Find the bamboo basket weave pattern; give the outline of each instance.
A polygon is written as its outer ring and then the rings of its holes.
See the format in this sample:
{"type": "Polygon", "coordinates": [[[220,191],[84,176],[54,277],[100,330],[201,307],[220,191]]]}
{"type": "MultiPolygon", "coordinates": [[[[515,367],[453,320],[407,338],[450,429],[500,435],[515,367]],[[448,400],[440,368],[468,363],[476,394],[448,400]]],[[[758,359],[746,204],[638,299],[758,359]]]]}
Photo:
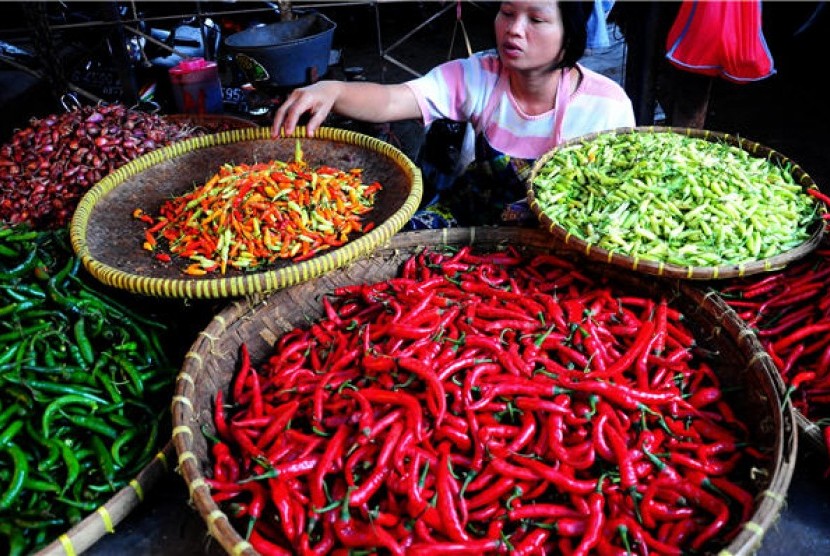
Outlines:
{"type": "Polygon", "coordinates": [[[125,519],[133,509],[143,502],[146,495],[169,470],[170,459],[176,456],[172,441],[166,444],[129,484],[120,490],[109,500],[65,533],[38,552],[35,556],[74,556],[85,551],[107,534],[116,533],[115,527],[125,519]]]}
{"type": "MultiPolygon", "coordinates": [[[[513,246],[529,253],[550,252],[568,257],[570,252],[550,248],[550,236],[542,230],[483,228],[466,228],[401,233],[371,255],[334,272],[263,298],[257,303],[237,299],[212,320],[187,353],[176,383],[176,392],[172,403],[173,439],[178,459],[178,470],[188,486],[192,502],[206,523],[209,532],[230,555],[252,555],[257,553],[235,528],[229,518],[212,500],[205,473],[209,468],[210,454],[202,429],[213,432],[212,412],[213,400],[218,389],[226,393],[237,364],[237,356],[241,343],[247,344],[252,364],[259,365],[271,354],[274,343],[285,332],[323,317],[322,296],[343,285],[381,281],[396,275],[402,262],[424,247],[471,245],[488,250],[513,246]]],[[[781,403],[783,393],[772,378],[771,362],[762,354],[756,336],[732,313],[725,310],[722,300],[685,284],[662,281],[645,281],[641,276],[614,272],[607,266],[592,269],[621,280],[623,287],[636,288],[638,292],[666,293],[674,306],[685,313],[700,345],[718,354],[710,363],[720,375],[725,393],[733,386],[741,392],[729,398],[738,416],[746,421],[756,437],[757,445],[770,450],[769,467],[751,475],[758,494],[751,519],[721,554],[749,555],[757,549],[764,534],[779,514],[793,473],[797,445],[792,411],[781,403]]]]}
{"type": "Polygon", "coordinates": [[[215,133],[228,130],[254,128],[258,127],[256,123],[250,120],[240,117],[222,114],[171,114],[163,116],[167,120],[177,124],[199,128],[211,133],[215,133]]]}
{"type": "MultiPolygon", "coordinates": [[[[531,170],[531,175],[527,183],[528,199],[531,209],[541,222],[543,227],[551,233],[558,242],[596,262],[624,268],[645,274],[678,279],[699,280],[711,280],[744,276],[777,270],[805,256],[819,245],[825,232],[823,223],[819,218],[810,231],[810,238],[796,248],[769,258],[748,261],[737,264],[714,266],[682,266],[662,261],[627,255],[605,249],[575,236],[544,213],[534,192],[533,181],[536,176],[555,153],[561,148],[590,141],[608,131],[587,134],[569,141],[550,151],[538,159],[531,170]]],[[[794,180],[805,189],[818,189],[816,183],[801,167],[779,152],[758,143],[733,135],[706,130],[653,126],[648,127],[620,128],[609,132],[618,134],[635,133],[673,133],[715,142],[722,142],[747,151],[754,157],[767,159],[789,170],[794,180]]]]}
{"type": "Polygon", "coordinates": [[[417,209],[422,193],[421,172],[400,150],[375,138],[346,130],[320,128],[313,137],[305,137],[305,128],[298,128],[293,136],[272,139],[268,127],[232,130],[190,139],[145,154],[108,175],[85,194],[74,214],[70,228],[72,245],[87,270],[102,283],[133,293],[161,297],[219,299],[267,292],[300,283],[344,265],[368,253],[400,230],[417,209]],[[164,201],[188,191],[196,184],[204,183],[224,163],[240,164],[273,160],[293,160],[297,139],[302,145],[304,160],[313,166],[325,164],[340,169],[362,168],[364,182],[379,181],[384,188],[377,194],[373,210],[363,219],[375,225],[369,232],[353,235],[345,245],[319,254],[303,262],[279,261],[267,269],[247,273],[231,269],[224,275],[188,276],[182,273],[183,265],[164,265],[155,260],[149,252],[141,249],[146,225],[131,216],[138,207],[148,214],[156,214],[164,201]]]}

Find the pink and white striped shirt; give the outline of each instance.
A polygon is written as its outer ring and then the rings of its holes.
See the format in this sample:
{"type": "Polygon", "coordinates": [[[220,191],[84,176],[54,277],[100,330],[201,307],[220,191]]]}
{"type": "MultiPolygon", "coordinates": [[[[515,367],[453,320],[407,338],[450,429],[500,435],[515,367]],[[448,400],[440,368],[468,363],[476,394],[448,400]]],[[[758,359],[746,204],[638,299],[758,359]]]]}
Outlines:
{"type": "Polygon", "coordinates": [[[510,91],[508,76],[494,49],[441,64],[425,75],[406,83],[415,95],[420,107],[425,126],[440,118],[470,122],[476,134],[482,133],[493,148],[513,157],[534,160],[560,143],[584,134],[613,128],[635,126],[635,120],[631,102],[623,89],[612,79],[579,65],[584,77],[575,93],[563,101],[564,95],[558,94],[555,108],[540,115],[529,115],[523,112],[510,91]]]}

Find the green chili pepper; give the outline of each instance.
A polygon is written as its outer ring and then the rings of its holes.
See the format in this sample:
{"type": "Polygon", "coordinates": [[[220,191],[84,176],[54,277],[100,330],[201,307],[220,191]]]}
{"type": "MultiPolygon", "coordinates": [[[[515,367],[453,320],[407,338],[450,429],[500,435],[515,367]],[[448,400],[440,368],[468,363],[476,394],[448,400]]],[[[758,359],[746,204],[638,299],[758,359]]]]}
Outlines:
{"type": "Polygon", "coordinates": [[[111,487],[115,490],[114,484],[115,478],[115,464],[112,456],[107,448],[99,436],[93,435],[90,439],[90,443],[100,466],[100,471],[107,483],[111,487]]]}
{"type": "Polygon", "coordinates": [[[95,356],[89,339],[85,329],[85,320],[82,315],[75,323],[73,327],[74,336],[84,361],[88,364],[91,365],[95,363],[95,356]]]}
{"type": "Polygon", "coordinates": [[[24,425],[24,421],[12,421],[9,425],[5,426],[3,430],[0,434],[0,449],[4,448],[8,444],[12,441],[17,434],[23,429],[24,425]]]}
{"type": "Polygon", "coordinates": [[[118,431],[103,420],[97,417],[82,415],[71,415],[66,415],[66,417],[70,422],[79,427],[85,428],[114,440],[118,435],[118,431]]]}
{"type": "Polygon", "coordinates": [[[37,263],[38,250],[34,249],[31,249],[26,256],[24,260],[17,265],[0,272],[0,280],[4,281],[8,281],[21,276],[33,269],[37,263]]]}
{"type": "Polygon", "coordinates": [[[61,456],[66,466],[66,477],[63,488],[61,491],[62,494],[75,483],[80,474],[80,464],[78,459],[71,446],[64,441],[58,441],[60,445],[61,456]]]}
{"type": "Polygon", "coordinates": [[[49,438],[49,430],[51,422],[55,417],[55,413],[60,411],[66,406],[74,404],[83,405],[87,407],[93,412],[97,411],[98,407],[98,402],[77,394],[67,394],[52,401],[45,409],[42,415],[42,427],[43,437],[49,438]]]}
{"type": "Polygon", "coordinates": [[[0,497],[0,510],[8,510],[17,499],[22,489],[29,472],[29,465],[25,454],[22,449],[12,442],[4,446],[0,450],[7,453],[11,456],[14,470],[11,480],[5,492],[0,497]]]}

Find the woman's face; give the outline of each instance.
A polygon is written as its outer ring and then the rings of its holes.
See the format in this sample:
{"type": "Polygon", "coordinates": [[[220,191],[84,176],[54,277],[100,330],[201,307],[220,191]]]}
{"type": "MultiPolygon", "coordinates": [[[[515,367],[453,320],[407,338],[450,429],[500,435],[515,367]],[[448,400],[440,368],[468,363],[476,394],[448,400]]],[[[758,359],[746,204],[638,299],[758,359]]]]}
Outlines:
{"type": "Polygon", "coordinates": [[[564,33],[558,3],[554,1],[543,2],[523,1],[503,2],[495,19],[495,32],[498,51],[503,64],[510,69],[519,70],[549,69],[560,59],[564,33]]]}

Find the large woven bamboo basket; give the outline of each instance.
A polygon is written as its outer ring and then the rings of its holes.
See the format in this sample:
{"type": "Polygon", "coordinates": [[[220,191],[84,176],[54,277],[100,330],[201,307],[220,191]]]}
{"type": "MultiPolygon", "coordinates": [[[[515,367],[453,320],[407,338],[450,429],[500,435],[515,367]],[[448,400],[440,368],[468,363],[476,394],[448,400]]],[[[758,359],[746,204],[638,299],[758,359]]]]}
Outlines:
{"type": "MultiPolygon", "coordinates": [[[[707,130],[655,126],[618,129],[588,134],[572,139],[553,149],[538,159],[532,168],[527,184],[528,198],[531,209],[541,222],[543,228],[550,232],[555,240],[570,249],[585,256],[589,260],[655,276],[692,280],[711,280],[744,276],[777,270],[805,256],[819,245],[826,229],[818,217],[809,231],[810,238],[793,249],[767,258],[750,260],[735,264],[715,266],[683,266],[656,259],[634,256],[609,250],[579,238],[549,217],[539,203],[533,183],[536,177],[548,161],[561,149],[588,142],[603,134],[610,133],[620,135],[635,133],[677,134],[730,145],[746,151],[754,157],[766,159],[788,170],[795,182],[805,189],[818,189],[817,185],[804,169],[784,155],[768,147],[741,137],[707,130]]],[[[632,199],[637,203],[641,199],[632,199]]]]}
{"type": "Polygon", "coordinates": [[[298,128],[293,136],[272,139],[268,128],[237,129],[190,139],[153,151],[134,160],[107,176],[86,193],[74,214],[70,228],[72,245],[90,274],[103,283],[132,293],[159,297],[217,299],[269,292],[302,282],[342,266],[370,252],[400,230],[417,208],[422,194],[421,172],[400,150],[378,139],[346,130],[321,128],[311,137],[306,137],[305,128],[298,128]],[[283,261],[257,272],[230,270],[224,275],[189,276],[183,273],[184,265],[162,265],[142,248],[145,226],[131,215],[139,206],[148,214],[156,214],[163,201],[184,193],[214,174],[223,163],[237,164],[273,160],[293,160],[298,139],[302,146],[304,160],[314,166],[323,164],[341,169],[362,168],[365,182],[379,181],[383,188],[377,195],[372,211],[365,216],[374,227],[370,231],[350,237],[347,243],[335,249],[324,251],[302,262],[283,261]]]}
{"type": "Polygon", "coordinates": [[[137,507],[144,501],[146,494],[152,490],[163,476],[170,470],[170,461],[176,454],[171,440],[156,455],[130,482],[96,510],[41,550],[37,552],[37,556],[74,556],[87,550],[105,535],[116,533],[116,526],[120,523],[137,507]]]}
{"type": "MultiPolygon", "coordinates": [[[[272,352],[274,343],[284,332],[315,321],[324,315],[321,298],[339,286],[380,281],[396,276],[402,262],[425,247],[472,245],[476,248],[492,250],[513,246],[527,253],[547,252],[569,257],[570,251],[551,248],[549,234],[541,230],[486,228],[465,228],[401,233],[367,257],[336,271],[265,297],[255,303],[250,300],[235,300],[211,321],[186,354],[172,403],[173,439],[178,457],[178,470],[188,485],[192,502],[205,521],[209,532],[230,555],[251,555],[256,553],[227,515],[213,502],[210,489],[205,481],[210,459],[209,448],[202,430],[213,433],[212,408],[216,392],[220,390],[227,394],[241,344],[246,343],[253,365],[261,364],[272,352]]],[[[783,505],[795,464],[797,441],[792,410],[782,404],[782,393],[772,375],[775,371],[768,357],[764,357],[754,334],[727,310],[719,296],[706,294],[684,283],[641,279],[640,275],[618,272],[605,265],[591,269],[619,279],[624,286],[636,288],[638,293],[659,292],[670,294],[672,306],[684,312],[699,343],[709,349],[718,351],[721,357],[712,363],[721,377],[724,392],[732,388],[740,391],[733,399],[736,414],[749,425],[760,446],[771,454],[767,467],[754,474],[757,497],[751,518],[735,538],[723,550],[722,554],[745,555],[753,553],[759,546],[765,531],[773,524],[783,505]]]]}

